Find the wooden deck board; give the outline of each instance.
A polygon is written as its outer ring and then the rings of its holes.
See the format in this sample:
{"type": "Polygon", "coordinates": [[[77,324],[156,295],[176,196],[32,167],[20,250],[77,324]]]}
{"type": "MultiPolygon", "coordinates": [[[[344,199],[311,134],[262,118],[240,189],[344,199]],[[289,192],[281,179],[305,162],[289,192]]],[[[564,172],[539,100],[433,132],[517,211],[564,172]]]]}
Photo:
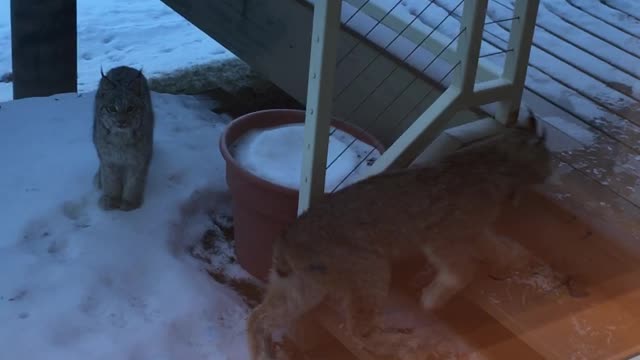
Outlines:
{"type": "MultiPolygon", "coordinates": [[[[528,273],[520,273],[504,280],[496,280],[480,274],[471,286],[442,310],[432,314],[423,313],[416,303],[394,294],[386,311],[386,315],[403,313],[403,317],[419,322],[406,327],[421,329],[410,335],[398,335],[380,338],[383,344],[359,341],[351,337],[341,325],[343,321],[336,313],[323,309],[317,319],[360,359],[375,360],[387,358],[373,355],[363,349],[386,348],[388,353],[403,354],[408,344],[413,344],[414,353],[398,356],[403,359],[419,358],[417,354],[431,358],[472,358],[505,359],[515,356],[519,358],[572,359],[624,359],[640,351],[640,342],[637,336],[640,331],[640,269],[635,265],[636,257],[627,252],[615,249],[607,237],[598,233],[577,217],[540,195],[532,194],[523,199],[523,208],[514,209],[508,208],[498,224],[502,234],[507,235],[521,243],[540,260],[528,273]]],[[[403,327],[402,321],[394,326],[403,327]]]]}
{"type": "MultiPolygon", "coordinates": [[[[456,337],[449,336],[448,348],[470,346],[467,353],[459,353],[460,359],[473,355],[495,359],[511,358],[508,354],[517,354],[518,358],[583,359],[623,359],[640,352],[640,341],[636,336],[640,331],[640,268],[636,265],[640,255],[640,225],[636,225],[640,210],[634,203],[616,193],[602,179],[587,172],[581,172],[587,165],[576,167],[557,159],[555,173],[550,182],[542,188],[542,195],[533,193],[522,199],[523,209],[507,208],[498,228],[520,243],[540,260],[541,269],[526,276],[501,282],[482,276],[447,308],[425,322],[437,320],[444,328],[431,327],[432,334],[449,334],[452,330],[456,337]],[[586,297],[573,297],[565,283],[568,278],[572,279],[573,296],[582,289],[589,293],[586,297]],[[493,341],[481,339],[488,334],[495,337],[493,341]]],[[[327,317],[324,312],[322,317],[324,325],[361,359],[378,359],[361,350],[364,344],[355,342],[339,328],[340,317],[327,317]]],[[[575,139],[557,129],[549,134],[549,147],[564,146],[574,149],[585,139],[575,139]]],[[[578,162],[586,154],[573,150],[560,160],[578,162]]],[[[465,143],[464,136],[474,136],[471,132],[461,131],[454,136],[457,144],[465,143]]],[[[395,300],[396,311],[400,307],[411,313],[421,311],[395,300]]],[[[600,152],[598,147],[591,155],[598,159],[612,154],[600,152]]],[[[444,354],[430,353],[435,359],[444,354]]],[[[610,159],[614,165],[618,160],[610,159]]]]}
{"type": "Polygon", "coordinates": [[[620,359],[640,351],[640,341],[637,336],[640,332],[640,268],[633,266],[638,259],[615,249],[615,242],[593,230],[590,226],[540,196],[530,196],[522,200],[525,205],[518,209],[507,209],[500,223],[503,233],[520,242],[544,261],[545,266],[536,270],[535,276],[505,280],[503,284],[485,277],[474,283],[466,294],[522,339],[549,359],[620,359]],[[571,278],[578,287],[588,293],[585,297],[572,297],[565,282],[571,278]]]}
{"type": "MultiPolygon", "coordinates": [[[[571,6],[569,7],[562,6],[563,4],[545,2],[542,5],[566,22],[589,33],[594,36],[608,42],[622,50],[630,53],[640,58],[640,49],[628,46],[630,44],[638,41],[637,37],[617,28],[602,20],[591,15],[576,7],[571,6]]],[[[570,2],[566,2],[565,4],[570,4],[570,2]]]]}
{"type": "Polygon", "coordinates": [[[408,360],[433,359],[507,359],[516,356],[521,359],[543,359],[538,354],[480,309],[464,299],[459,298],[449,304],[437,314],[425,314],[414,300],[399,293],[393,293],[385,310],[384,323],[389,325],[388,332],[381,334],[374,334],[371,339],[365,341],[352,337],[344,327],[342,318],[334,311],[327,307],[319,309],[316,318],[359,359],[366,360],[397,359],[408,360]],[[405,328],[406,332],[393,332],[395,327],[405,328]]]}

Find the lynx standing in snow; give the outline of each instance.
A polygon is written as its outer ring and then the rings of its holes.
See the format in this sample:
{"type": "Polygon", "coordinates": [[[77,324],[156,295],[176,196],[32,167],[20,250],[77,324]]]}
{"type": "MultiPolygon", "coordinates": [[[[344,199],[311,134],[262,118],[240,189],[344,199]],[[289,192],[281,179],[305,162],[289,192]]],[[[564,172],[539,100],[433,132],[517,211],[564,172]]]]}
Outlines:
{"type": "Polygon", "coordinates": [[[113,209],[130,210],[138,208],[142,205],[148,172],[152,156],[154,121],[154,117],[147,80],[140,70],[124,66],[111,69],[105,76],[103,72],[95,98],[93,133],[93,140],[101,163],[94,179],[97,187],[103,191],[99,204],[105,210],[113,209]]]}
{"type": "Polygon", "coordinates": [[[509,127],[495,139],[488,139],[458,151],[438,163],[429,166],[386,173],[371,177],[325,197],[297,219],[275,243],[271,275],[264,300],[251,314],[247,321],[249,344],[253,360],[266,360],[287,358],[274,350],[272,332],[285,328],[306,312],[326,299],[337,299],[345,302],[349,329],[357,336],[367,336],[375,327],[376,315],[388,292],[391,273],[391,261],[421,252],[436,271],[435,279],[422,290],[421,303],[426,310],[438,308],[470,282],[479,263],[489,264],[491,268],[504,270],[523,261],[521,249],[507,239],[490,235],[493,221],[497,218],[501,204],[528,186],[544,182],[551,172],[551,156],[544,144],[544,137],[537,136],[536,120],[531,116],[528,129],[509,127]]]}

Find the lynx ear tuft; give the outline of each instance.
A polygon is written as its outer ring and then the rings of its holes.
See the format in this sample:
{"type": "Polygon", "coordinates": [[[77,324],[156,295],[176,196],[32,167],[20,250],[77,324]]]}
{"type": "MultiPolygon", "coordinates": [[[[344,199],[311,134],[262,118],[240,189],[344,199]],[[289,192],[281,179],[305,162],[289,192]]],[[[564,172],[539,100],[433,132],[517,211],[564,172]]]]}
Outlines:
{"type": "Polygon", "coordinates": [[[518,117],[520,109],[517,109],[512,111],[508,117],[507,121],[504,123],[504,127],[507,128],[514,128],[518,127],[518,117]]]}
{"type": "Polygon", "coordinates": [[[115,87],[116,85],[113,80],[111,80],[108,76],[104,74],[102,66],[101,65],[100,72],[103,80],[104,78],[107,82],[107,83],[111,85],[111,87],[115,87]]]}
{"type": "Polygon", "coordinates": [[[527,129],[535,133],[537,133],[537,119],[535,115],[531,109],[527,108],[528,115],[527,117],[527,121],[526,125],[527,129]]]}
{"type": "Polygon", "coordinates": [[[540,135],[539,135],[537,144],[541,144],[545,143],[546,138],[547,134],[546,127],[542,126],[541,128],[540,135]]]}

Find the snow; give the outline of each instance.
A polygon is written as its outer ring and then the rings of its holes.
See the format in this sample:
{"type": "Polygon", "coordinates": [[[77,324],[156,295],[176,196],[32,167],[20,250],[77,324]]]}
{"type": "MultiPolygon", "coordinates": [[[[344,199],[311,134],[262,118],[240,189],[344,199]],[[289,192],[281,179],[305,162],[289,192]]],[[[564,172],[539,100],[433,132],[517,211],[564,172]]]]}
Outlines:
{"type": "MultiPolygon", "coordinates": [[[[247,133],[233,144],[231,150],[234,157],[242,167],[252,172],[257,176],[279,185],[293,189],[299,189],[302,164],[302,151],[304,144],[304,124],[293,124],[252,131],[247,133]]],[[[343,131],[332,127],[330,133],[327,160],[328,168],[326,172],[325,191],[330,192],[352,183],[366,176],[367,163],[359,166],[362,159],[373,160],[381,154],[371,146],[357,139],[343,131]]]]}
{"type": "MultiPolygon", "coordinates": [[[[583,146],[589,146],[594,144],[596,140],[594,133],[588,130],[585,125],[583,125],[571,122],[561,117],[555,116],[548,116],[544,118],[546,123],[560,130],[566,134],[583,146]]],[[[559,141],[553,142],[554,147],[550,149],[557,152],[575,150],[577,146],[565,140],[566,141],[559,141]]]]}
{"type": "MultiPolygon", "coordinates": [[[[230,52],[160,1],[156,0],[138,0],[134,1],[120,0],[82,0],[77,3],[78,48],[78,91],[82,93],[95,90],[100,77],[100,67],[106,70],[119,65],[127,65],[143,69],[148,78],[195,65],[233,57],[230,52]]],[[[11,72],[10,24],[9,9],[10,0],[0,0],[0,41],[3,51],[0,51],[0,76],[11,72]]],[[[12,83],[0,82],[0,102],[12,99],[12,83]]]]}
{"type": "MultiPolygon", "coordinates": [[[[93,92],[82,95],[68,94],[44,98],[32,98],[0,104],[0,163],[3,169],[0,181],[2,208],[0,216],[0,332],[1,352],[10,358],[31,359],[247,359],[244,320],[248,310],[237,294],[212,280],[185,250],[196,243],[210,224],[208,212],[229,205],[202,194],[225,193],[225,165],[216,145],[225,124],[210,110],[209,104],[188,96],[152,94],[157,122],[154,153],[144,205],[132,212],[104,211],[97,207],[98,191],[93,188],[92,179],[98,163],[91,139],[93,92]]],[[[234,276],[249,276],[234,266],[234,276]]]]}

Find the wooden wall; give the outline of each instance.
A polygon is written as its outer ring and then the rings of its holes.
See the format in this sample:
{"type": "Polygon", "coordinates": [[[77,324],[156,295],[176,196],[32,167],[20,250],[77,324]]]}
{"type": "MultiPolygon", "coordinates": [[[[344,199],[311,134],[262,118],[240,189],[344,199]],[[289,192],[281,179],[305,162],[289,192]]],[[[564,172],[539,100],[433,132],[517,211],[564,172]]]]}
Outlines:
{"type": "Polygon", "coordinates": [[[77,92],[77,65],[76,0],[11,0],[12,55],[13,71],[13,87],[15,99],[38,96],[47,96],[58,93],[77,92]]]}

